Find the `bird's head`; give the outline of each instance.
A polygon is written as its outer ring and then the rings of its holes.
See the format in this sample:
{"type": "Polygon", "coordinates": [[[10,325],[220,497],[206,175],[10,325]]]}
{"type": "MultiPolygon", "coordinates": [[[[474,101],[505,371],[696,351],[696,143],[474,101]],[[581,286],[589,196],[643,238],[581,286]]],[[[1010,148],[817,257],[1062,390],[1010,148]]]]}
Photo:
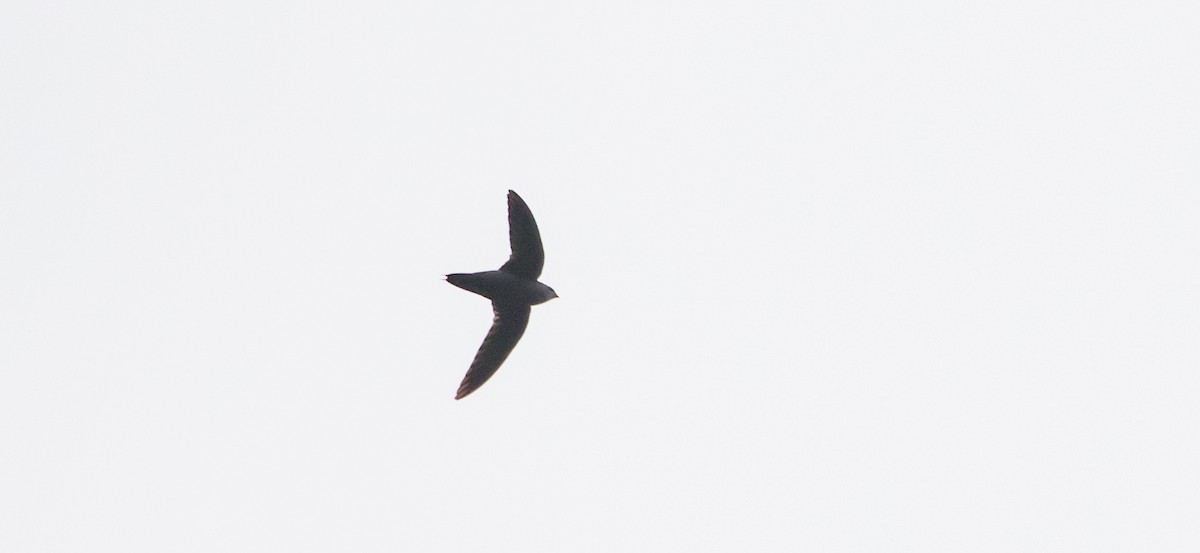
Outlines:
{"type": "Polygon", "coordinates": [[[551,300],[559,297],[555,291],[550,287],[538,282],[537,284],[540,289],[537,293],[538,297],[534,304],[544,303],[551,300]]]}

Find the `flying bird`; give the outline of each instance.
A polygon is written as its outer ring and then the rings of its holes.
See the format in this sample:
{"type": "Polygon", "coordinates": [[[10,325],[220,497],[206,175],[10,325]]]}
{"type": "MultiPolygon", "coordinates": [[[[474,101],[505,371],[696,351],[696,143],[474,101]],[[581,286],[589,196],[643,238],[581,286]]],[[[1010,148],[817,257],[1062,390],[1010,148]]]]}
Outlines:
{"type": "Polygon", "coordinates": [[[452,274],[446,275],[446,281],[458,287],[491,299],[494,315],[493,323],[458,389],[455,400],[466,397],[484,384],[498,369],[514,348],[527,327],[532,305],[537,305],[558,297],[553,289],[537,280],[543,269],[544,255],[540,234],[532,212],[516,191],[508,190],[508,215],[511,255],[507,262],[497,271],[452,274]]]}

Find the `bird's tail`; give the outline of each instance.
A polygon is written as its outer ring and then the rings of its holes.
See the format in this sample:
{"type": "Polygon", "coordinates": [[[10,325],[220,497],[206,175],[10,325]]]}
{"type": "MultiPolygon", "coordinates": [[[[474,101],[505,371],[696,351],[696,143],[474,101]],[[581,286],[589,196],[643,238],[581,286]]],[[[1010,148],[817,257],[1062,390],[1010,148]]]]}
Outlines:
{"type": "Polygon", "coordinates": [[[453,285],[464,289],[471,290],[467,286],[467,280],[468,274],[460,274],[450,274],[446,275],[446,280],[453,285]]]}
{"type": "Polygon", "coordinates": [[[453,285],[462,289],[487,297],[486,282],[474,274],[450,274],[446,275],[446,280],[453,285]]]}

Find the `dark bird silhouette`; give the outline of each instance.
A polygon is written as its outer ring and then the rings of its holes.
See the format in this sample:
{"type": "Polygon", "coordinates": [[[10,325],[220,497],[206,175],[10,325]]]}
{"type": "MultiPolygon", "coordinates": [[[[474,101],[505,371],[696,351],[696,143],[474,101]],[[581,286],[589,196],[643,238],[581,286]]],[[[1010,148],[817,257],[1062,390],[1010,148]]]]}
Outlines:
{"type": "Polygon", "coordinates": [[[465,274],[448,274],[446,280],[456,286],[491,299],[494,315],[493,324],[477,353],[454,398],[461,399],[478,389],[494,374],[509,355],[524,333],[528,323],[532,305],[537,305],[558,297],[552,288],[538,281],[544,262],[544,254],[540,234],[532,212],[520,196],[510,189],[508,195],[508,214],[511,257],[499,270],[465,274]]]}

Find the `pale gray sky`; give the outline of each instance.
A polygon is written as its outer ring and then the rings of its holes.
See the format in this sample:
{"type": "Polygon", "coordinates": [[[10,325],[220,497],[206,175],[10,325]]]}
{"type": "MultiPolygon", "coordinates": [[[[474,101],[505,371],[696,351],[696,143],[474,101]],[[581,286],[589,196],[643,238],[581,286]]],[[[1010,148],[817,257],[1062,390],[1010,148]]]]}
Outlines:
{"type": "Polygon", "coordinates": [[[1200,346],[1200,192],[1200,8],[1183,2],[662,2],[658,3],[240,2],[7,3],[0,21],[0,551],[22,552],[893,551],[1196,551],[1200,511],[1200,346]],[[542,226],[546,281],[562,298],[534,308],[529,330],[503,369],[477,393],[457,403],[453,394],[492,319],[488,302],[442,282],[443,273],[496,269],[507,257],[505,190],[523,195],[542,226]]]}

